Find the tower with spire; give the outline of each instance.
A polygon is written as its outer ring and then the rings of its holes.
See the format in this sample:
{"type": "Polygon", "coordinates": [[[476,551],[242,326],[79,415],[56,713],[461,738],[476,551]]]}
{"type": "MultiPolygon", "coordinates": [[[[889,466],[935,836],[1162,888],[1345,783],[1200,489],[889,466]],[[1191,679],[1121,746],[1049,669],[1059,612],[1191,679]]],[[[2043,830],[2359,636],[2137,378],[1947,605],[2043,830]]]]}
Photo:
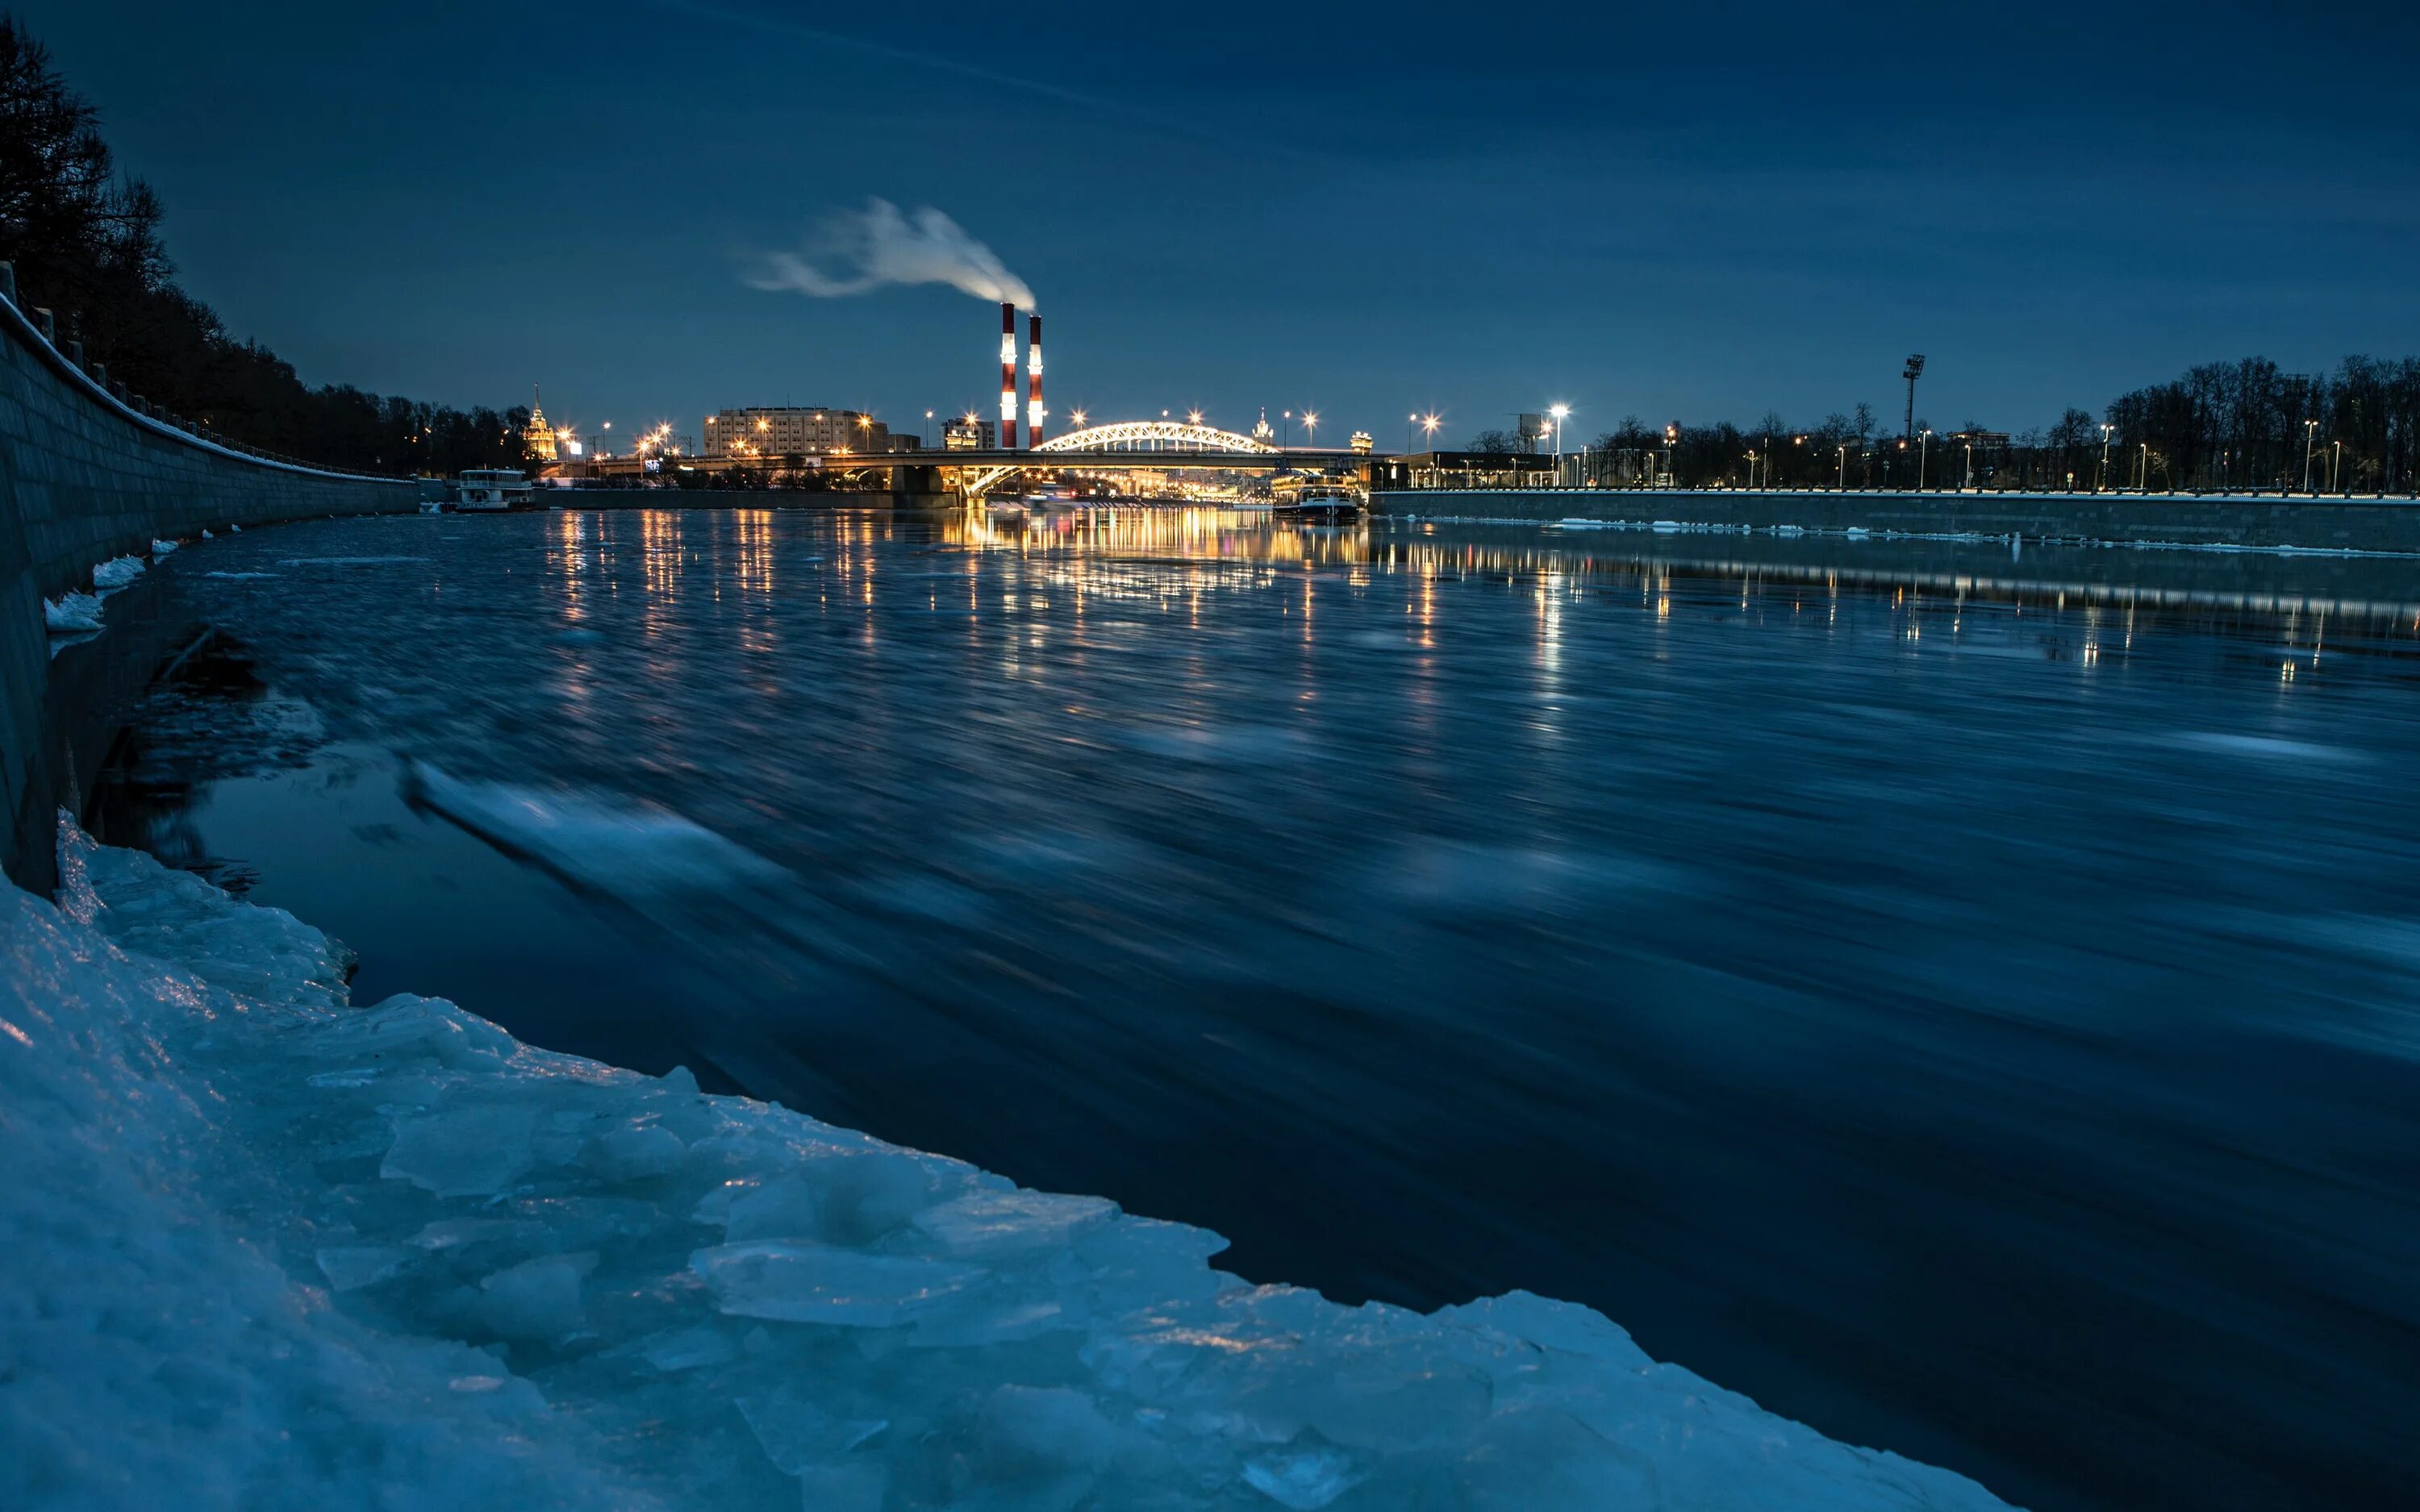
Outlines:
{"type": "Polygon", "coordinates": [[[526,454],[533,459],[551,463],[558,460],[556,439],[552,429],[548,424],[538,400],[539,391],[534,384],[532,409],[523,434],[526,454]]]}

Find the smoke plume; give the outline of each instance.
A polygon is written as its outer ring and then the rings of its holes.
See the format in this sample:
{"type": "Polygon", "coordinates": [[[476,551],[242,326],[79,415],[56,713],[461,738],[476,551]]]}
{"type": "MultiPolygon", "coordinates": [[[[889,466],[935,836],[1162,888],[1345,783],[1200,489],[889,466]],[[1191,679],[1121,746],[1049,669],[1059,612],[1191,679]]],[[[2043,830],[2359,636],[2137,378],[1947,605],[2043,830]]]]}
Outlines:
{"type": "Polygon", "coordinates": [[[893,204],[873,197],[862,212],[837,214],[825,222],[814,239],[800,253],[775,252],[764,255],[747,282],[766,290],[794,290],[818,299],[854,296],[889,285],[945,284],[985,301],[1034,308],[1033,294],[986,245],[971,238],[945,213],[927,206],[905,216],[893,204]]]}

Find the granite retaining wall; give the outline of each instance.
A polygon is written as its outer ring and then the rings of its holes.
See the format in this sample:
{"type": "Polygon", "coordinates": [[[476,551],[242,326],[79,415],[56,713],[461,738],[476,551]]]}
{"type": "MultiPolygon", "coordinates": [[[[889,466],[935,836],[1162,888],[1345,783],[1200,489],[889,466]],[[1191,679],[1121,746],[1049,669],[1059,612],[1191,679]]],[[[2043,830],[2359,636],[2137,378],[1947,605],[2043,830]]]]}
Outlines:
{"type": "MultiPolygon", "coordinates": [[[[51,750],[42,715],[51,657],[42,601],[90,586],[92,566],[121,555],[148,553],[154,539],[192,538],[202,531],[320,516],[412,510],[420,498],[415,481],[342,474],[261,458],[185,431],[120,394],[54,345],[30,314],[0,296],[0,866],[20,882],[48,875],[54,806],[80,790],[68,749],[51,750]]],[[[0,270],[0,295],[13,293],[0,270]]]]}

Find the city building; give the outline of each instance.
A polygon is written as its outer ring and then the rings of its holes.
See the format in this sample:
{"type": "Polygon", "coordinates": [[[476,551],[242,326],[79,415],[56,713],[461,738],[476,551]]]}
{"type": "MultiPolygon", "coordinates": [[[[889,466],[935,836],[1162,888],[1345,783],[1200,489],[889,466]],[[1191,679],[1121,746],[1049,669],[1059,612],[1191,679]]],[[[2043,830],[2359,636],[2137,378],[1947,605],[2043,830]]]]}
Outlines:
{"type": "Polygon", "coordinates": [[[997,424],[995,421],[970,416],[964,419],[947,422],[943,431],[944,449],[956,450],[995,450],[997,439],[997,424]]]}
{"type": "Polygon", "coordinates": [[[557,439],[554,430],[549,424],[537,400],[537,391],[534,386],[532,409],[523,431],[523,440],[527,456],[535,461],[551,463],[558,460],[557,439]]]}
{"type": "Polygon", "coordinates": [[[827,407],[783,407],[726,409],[706,417],[704,455],[710,457],[743,457],[883,453],[891,449],[889,427],[862,412],[827,407]]]}

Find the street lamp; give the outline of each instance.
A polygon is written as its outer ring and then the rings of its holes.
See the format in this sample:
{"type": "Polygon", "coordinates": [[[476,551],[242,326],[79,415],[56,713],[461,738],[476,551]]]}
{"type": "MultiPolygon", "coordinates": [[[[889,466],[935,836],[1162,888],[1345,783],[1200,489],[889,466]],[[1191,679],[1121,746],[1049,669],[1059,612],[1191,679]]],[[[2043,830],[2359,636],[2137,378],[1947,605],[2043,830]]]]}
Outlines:
{"type": "Polygon", "coordinates": [[[2342,443],[2340,439],[2333,442],[2333,451],[2330,480],[2331,486],[2330,490],[2333,495],[2338,491],[2338,474],[2340,466],[2342,443]]]}
{"type": "Polygon", "coordinates": [[[1843,440],[1840,444],[1840,480],[1838,491],[1846,494],[1849,490],[1849,443],[1843,440]]]}
{"type": "Polygon", "coordinates": [[[1971,441],[1963,443],[1964,455],[1964,473],[1963,491],[1972,491],[1974,486],[1972,461],[1973,445],[1971,441]]]}
{"type": "Polygon", "coordinates": [[[1315,431],[1318,419],[1316,412],[1307,409],[1302,417],[1305,421],[1308,443],[1315,448],[1315,431]]]}
{"type": "Polygon", "coordinates": [[[2148,494],[2148,442],[2138,443],[2140,451],[2138,465],[2138,492],[2148,494]]]}
{"type": "Polygon", "coordinates": [[[1088,421],[1087,412],[1079,408],[1070,411],[1070,420],[1076,427],[1080,428],[1086,425],[1088,421]]]}
{"type": "Polygon", "coordinates": [[[1919,433],[1919,469],[1916,490],[1920,494],[1924,489],[1925,484],[1927,456],[1929,452],[1929,440],[1932,433],[1930,427],[1923,427],[1919,433]]]}
{"type": "Polygon", "coordinates": [[[2105,491],[2107,486],[2109,453],[2112,436],[2115,428],[2113,424],[2103,423],[2101,426],[2103,432],[2103,455],[2102,460],[2100,479],[2095,492],[2105,491]]]}
{"type": "Polygon", "coordinates": [[[1441,423],[1437,415],[1431,413],[1419,421],[1430,447],[1434,451],[1434,437],[1441,423]]]}
{"type": "Polygon", "coordinates": [[[2306,430],[2305,471],[2303,490],[2306,495],[2311,493],[2312,457],[2315,450],[2317,419],[2305,421],[2306,430]]]}
{"type": "Polygon", "coordinates": [[[1562,450],[1561,444],[1564,423],[1571,412],[1568,405],[1559,404],[1550,405],[1547,412],[1555,426],[1555,446],[1554,451],[1558,468],[1557,476],[1559,483],[1559,460],[1562,450]]]}

